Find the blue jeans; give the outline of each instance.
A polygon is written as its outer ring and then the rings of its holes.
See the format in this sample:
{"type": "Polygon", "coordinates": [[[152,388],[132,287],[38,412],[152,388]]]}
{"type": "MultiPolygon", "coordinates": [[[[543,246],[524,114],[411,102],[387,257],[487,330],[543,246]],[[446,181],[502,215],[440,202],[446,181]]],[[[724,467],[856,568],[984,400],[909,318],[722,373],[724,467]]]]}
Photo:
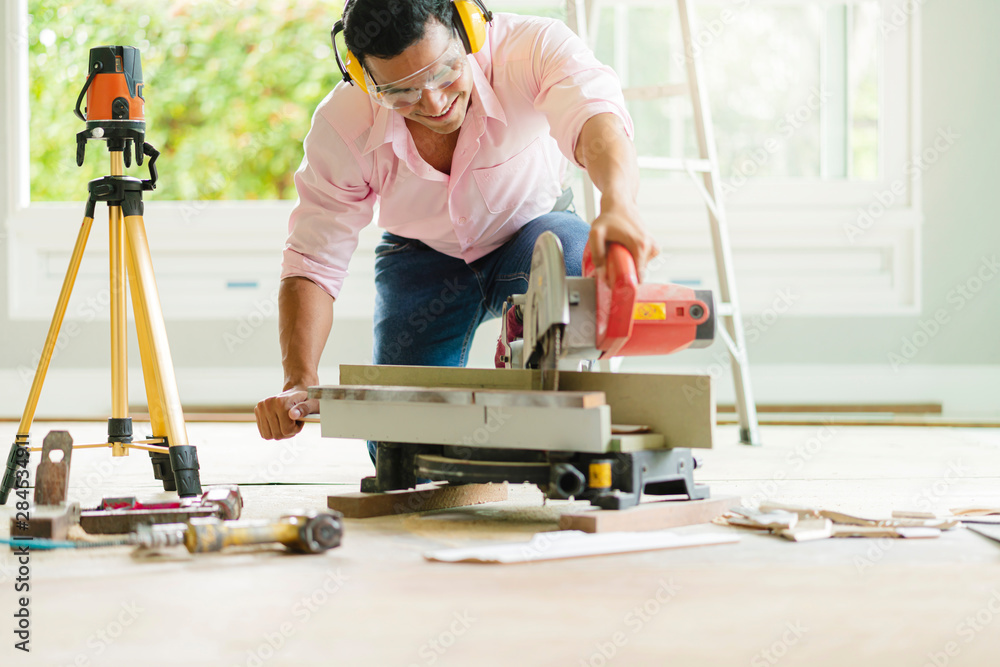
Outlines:
{"type": "MultiPolygon", "coordinates": [[[[568,276],[581,276],[583,253],[591,228],[574,213],[561,211],[548,213],[529,222],[501,247],[471,263],[439,253],[421,242],[386,233],[376,248],[375,283],[377,292],[374,322],[374,364],[465,367],[475,331],[484,322],[500,316],[504,302],[510,296],[527,292],[534,242],[544,231],[553,231],[562,243],[568,276]]],[[[376,444],[369,441],[368,448],[374,464],[376,444]]]]}

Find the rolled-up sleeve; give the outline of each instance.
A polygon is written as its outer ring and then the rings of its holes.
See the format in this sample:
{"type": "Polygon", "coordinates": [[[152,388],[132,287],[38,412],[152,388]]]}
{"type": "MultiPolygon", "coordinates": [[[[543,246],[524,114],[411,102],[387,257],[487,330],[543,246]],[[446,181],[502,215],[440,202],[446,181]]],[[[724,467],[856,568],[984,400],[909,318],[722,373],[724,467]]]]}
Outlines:
{"type": "Polygon", "coordinates": [[[358,244],[358,233],[372,221],[376,196],[365,177],[356,147],[343,139],[327,119],[317,112],[314,116],[312,126],[304,142],[305,156],[294,177],[298,199],[289,219],[289,234],[283,254],[281,279],[298,276],[309,278],[336,299],[348,272],[348,263],[358,244]]]}
{"type": "Polygon", "coordinates": [[[599,113],[613,113],[621,119],[629,137],[633,137],[633,124],[626,109],[620,82],[614,70],[600,62],[580,38],[561,22],[553,21],[545,23],[545,28],[539,31],[532,49],[532,72],[539,89],[534,100],[534,107],[547,116],[553,137],[557,142],[561,152],[572,162],[580,166],[575,157],[576,144],[585,122],[599,113]]]}

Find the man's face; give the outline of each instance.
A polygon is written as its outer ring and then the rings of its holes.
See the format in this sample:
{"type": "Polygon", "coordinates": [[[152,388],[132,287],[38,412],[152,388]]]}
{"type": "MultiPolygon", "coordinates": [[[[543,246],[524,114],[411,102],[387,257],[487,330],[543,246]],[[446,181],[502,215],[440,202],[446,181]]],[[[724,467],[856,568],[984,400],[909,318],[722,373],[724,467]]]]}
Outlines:
{"type": "MultiPolygon", "coordinates": [[[[419,100],[414,105],[393,109],[404,117],[420,124],[437,133],[449,134],[458,130],[464,121],[473,86],[472,74],[464,55],[461,55],[461,75],[449,86],[437,90],[423,89],[419,100]]],[[[374,83],[381,86],[407,78],[435,63],[457,41],[461,54],[465,53],[460,41],[453,31],[431,18],[427,23],[423,37],[396,57],[385,59],[366,57],[365,64],[374,83]]]]}

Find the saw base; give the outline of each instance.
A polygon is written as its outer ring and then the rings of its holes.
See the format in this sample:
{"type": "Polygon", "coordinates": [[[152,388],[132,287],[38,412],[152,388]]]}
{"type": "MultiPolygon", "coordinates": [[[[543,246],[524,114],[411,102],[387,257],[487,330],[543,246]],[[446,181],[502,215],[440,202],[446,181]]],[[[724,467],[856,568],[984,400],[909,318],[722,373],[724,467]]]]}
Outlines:
{"type": "Polygon", "coordinates": [[[474,448],[462,446],[426,445],[379,442],[377,451],[376,476],[362,479],[361,492],[382,493],[414,488],[419,481],[443,481],[454,485],[500,483],[532,483],[551,499],[585,499],[601,509],[618,510],[636,506],[643,494],[680,497],[689,501],[709,498],[709,486],[694,483],[693,472],[697,464],[689,448],[598,454],[572,452],[474,448]]]}

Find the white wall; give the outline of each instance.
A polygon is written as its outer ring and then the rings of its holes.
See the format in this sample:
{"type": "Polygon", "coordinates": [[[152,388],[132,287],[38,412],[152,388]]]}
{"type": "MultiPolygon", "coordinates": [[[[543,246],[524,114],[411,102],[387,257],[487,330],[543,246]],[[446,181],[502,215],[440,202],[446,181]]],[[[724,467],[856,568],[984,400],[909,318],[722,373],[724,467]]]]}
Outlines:
{"type": "MultiPolygon", "coordinates": [[[[967,0],[958,7],[944,0],[928,0],[924,5],[922,48],[923,76],[921,108],[924,143],[929,146],[940,128],[951,128],[961,138],[924,176],[923,313],[919,316],[866,317],[862,318],[785,316],[759,324],[748,349],[759,402],[859,402],[942,401],[950,414],[1000,412],[1000,344],[1000,280],[987,279],[972,300],[959,295],[959,286],[976,287],[976,276],[997,277],[984,260],[1000,253],[1000,226],[995,206],[995,159],[1000,153],[1000,137],[995,118],[1000,102],[995,63],[1000,62],[1000,46],[991,33],[1000,22],[1000,4],[992,0],[967,0]],[[925,337],[921,327],[931,330],[935,314],[947,322],[925,337]],[[897,354],[905,361],[894,370],[889,355],[897,354]],[[905,341],[916,342],[919,347],[906,348],[905,341]]],[[[182,399],[188,404],[249,404],[271,389],[278,390],[281,380],[276,322],[271,318],[260,323],[250,312],[230,321],[167,321],[182,399]]],[[[82,414],[104,416],[110,404],[108,323],[96,320],[83,323],[56,357],[38,416],[82,414]]],[[[44,341],[47,324],[9,320],[6,231],[0,230],[0,405],[0,416],[19,416],[28,392],[34,357],[44,341]]],[[[333,383],[339,363],[367,363],[370,359],[370,321],[338,320],[323,362],[323,381],[333,383]]],[[[642,362],[642,367],[715,369],[722,356],[719,343],[708,350],[642,362]]],[[[474,363],[489,365],[494,327],[488,324],[490,335],[481,335],[474,352],[474,363]]],[[[6,209],[11,196],[0,164],[0,196],[6,209]]],[[[718,384],[720,402],[732,396],[726,374],[718,384]]],[[[141,383],[133,373],[133,401],[142,402],[141,383]]],[[[6,90],[7,68],[0,66],[0,90],[6,90]]],[[[147,215],[156,202],[148,197],[147,215]]],[[[10,149],[0,142],[0,156],[10,149]]]]}

